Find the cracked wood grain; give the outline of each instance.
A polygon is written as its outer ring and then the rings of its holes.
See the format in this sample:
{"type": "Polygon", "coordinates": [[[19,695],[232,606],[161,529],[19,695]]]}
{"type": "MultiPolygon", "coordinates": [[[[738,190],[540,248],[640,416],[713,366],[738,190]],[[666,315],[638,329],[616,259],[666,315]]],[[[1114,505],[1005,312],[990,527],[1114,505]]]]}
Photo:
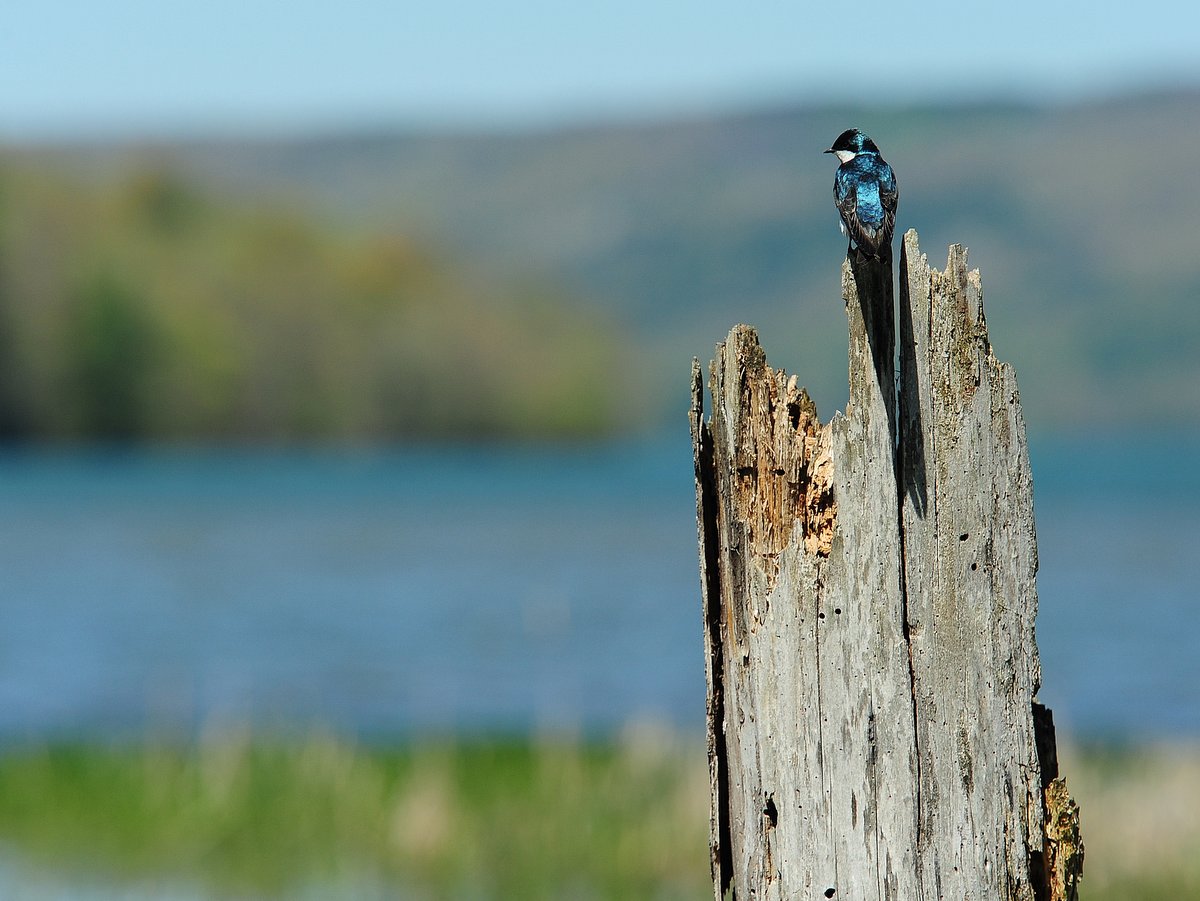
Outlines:
{"type": "Polygon", "coordinates": [[[953,246],[945,272],[930,269],[911,231],[904,238],[900,272],[899,395],[897,391],[891,262],[846,260],[841,279],[849,326],[849,403],[825,424],[795,378],[770,368],[753,329],[737,325],[718,349],[710,370],[711,417],[704,420],[702,367],[693,364],[691,410],[704,619],[711,806],[710,843],[715,898],[1004,899],[1074,899],[1082,858],[1077,811],[1058,778],[1051,722],[1033,711],[1041,675],[1034,637],[1036,552],[1028,458],[1015,376],[990,352],[978,273],[967,272],[963,249],[953,246]]]}

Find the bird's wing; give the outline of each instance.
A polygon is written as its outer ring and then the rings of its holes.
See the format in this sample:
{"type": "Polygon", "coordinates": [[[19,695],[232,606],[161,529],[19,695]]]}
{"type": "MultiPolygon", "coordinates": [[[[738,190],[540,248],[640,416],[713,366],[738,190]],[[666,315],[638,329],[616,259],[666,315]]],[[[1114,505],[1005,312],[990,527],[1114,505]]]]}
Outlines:
{"type": "Polygon", "coordinates": [[[879,181],[880,199],[884,214],[884,225],[883,230],[889,238],[893,232],[899,194],[898,187],[892,168],[885,164],[879,181]]]}
{"type": "Polygon", "coordinates": [[[839,168],[835,176],[834,187],[835,204],[845,224],[849,230],[856,217],[857,201],[857,192],[848,175],[843,169],[839,168]]]}

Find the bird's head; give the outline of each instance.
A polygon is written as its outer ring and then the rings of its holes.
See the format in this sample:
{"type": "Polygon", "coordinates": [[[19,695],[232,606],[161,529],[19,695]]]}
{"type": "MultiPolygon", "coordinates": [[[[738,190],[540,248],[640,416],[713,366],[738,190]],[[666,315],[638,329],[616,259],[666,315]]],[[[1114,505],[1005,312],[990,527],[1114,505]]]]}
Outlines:
{"type": "Polygon", "coordinates": [[[878,148],[870,138],[856,129],[848,129],[842,133],[825,153],[834,153],[841,164],[850,161],[860,152],[870,152],[879,153],[878,148]]]}

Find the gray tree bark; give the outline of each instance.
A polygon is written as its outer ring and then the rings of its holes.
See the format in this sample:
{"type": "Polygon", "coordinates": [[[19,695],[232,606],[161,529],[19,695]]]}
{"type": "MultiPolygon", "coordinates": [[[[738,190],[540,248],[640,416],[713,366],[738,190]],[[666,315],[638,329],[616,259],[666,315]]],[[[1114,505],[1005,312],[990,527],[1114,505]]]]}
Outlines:
{"type": "Polygon", "coordinates": [[[900,278],[900,390],[897,398],[891,263],[852,259],[843,264],[842,283],[850,334],[850,395],[847,409],[824,424],[796,378],[770,369],[752,328],[735,326],[711,365],[712,420],[704,421],[700,364],[693,362],[692,411],[708,695],[708,734],[712,811],[710,845],[716,898],[1005,899],[1074,899],[1083,863],[1076,808],[1058,777],[1050,713],[1035,702],[1041,674],[1034,640],[1036,548],[1025,430],[1013,371],[991,355],[978,272],[967,273],[963,248],[952,247],[946,272],[931,271],[912,231],[904,236],[900,278]]]}

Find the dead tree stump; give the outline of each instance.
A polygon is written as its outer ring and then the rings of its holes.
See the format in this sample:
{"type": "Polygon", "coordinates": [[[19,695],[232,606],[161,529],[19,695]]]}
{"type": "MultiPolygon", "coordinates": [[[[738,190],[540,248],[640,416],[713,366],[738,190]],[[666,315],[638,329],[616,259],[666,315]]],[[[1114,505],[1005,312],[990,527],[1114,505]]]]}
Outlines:
{"type": "Polygon", "coordinates": [[[963,248],[952,246],[946,272],[929,269],[912,230],[904,237],[900,268],[899,389],[897,398],[891,264],[857,260],[844,263],[842,283],[849,324],[850,397],[847,409],[824,424],[796,379],[771,369],[751,327],[734,327],[711,365],[712,420],[704,421],[700,363],[693,363],[692,410],[708,692],[708,746],[712,797],[711,852],[715,897],[775,899],[1072,899],[1082,868],[1077,809],[1058,778],[1050,713],[1035,702],[1041,672],[1034,638],[1036,553],[1030,468],[1015,375],[991,354],[978,272],[967,272],[963,248]]]}

